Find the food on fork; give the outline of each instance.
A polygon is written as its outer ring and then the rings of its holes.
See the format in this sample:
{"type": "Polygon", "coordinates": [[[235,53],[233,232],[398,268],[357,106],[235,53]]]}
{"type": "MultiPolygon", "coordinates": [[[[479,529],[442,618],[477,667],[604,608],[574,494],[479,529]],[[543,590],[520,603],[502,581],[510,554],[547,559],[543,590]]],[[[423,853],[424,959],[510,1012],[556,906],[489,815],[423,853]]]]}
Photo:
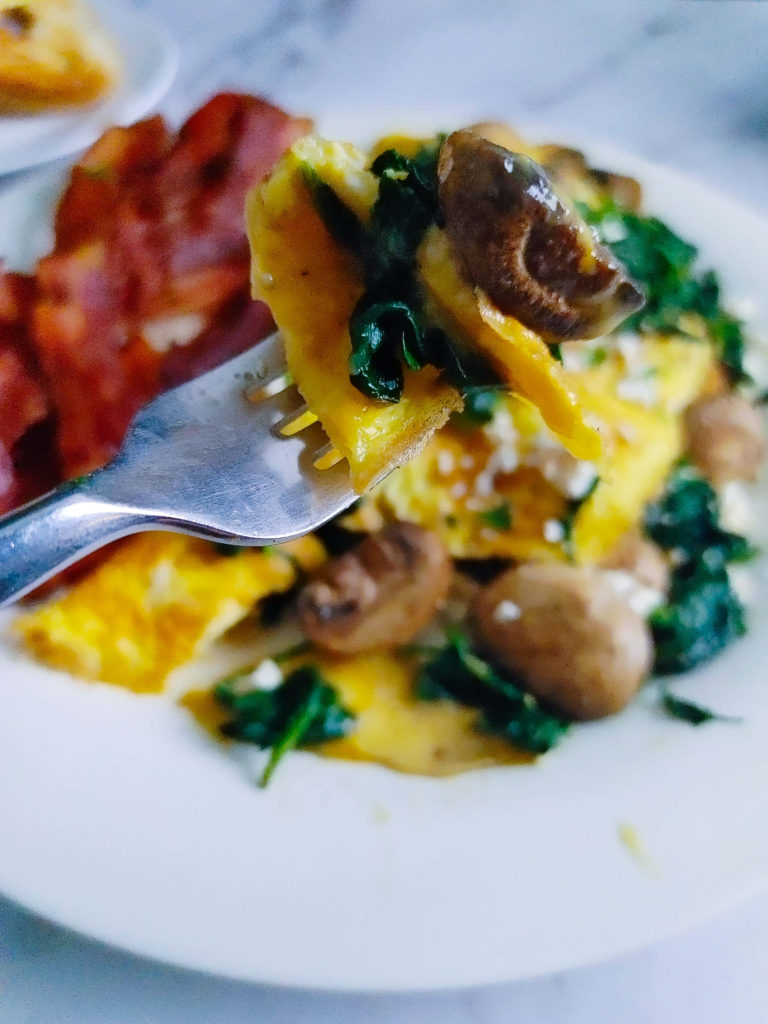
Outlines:
{"type": "Polygon", "coordinates": [[[253,293],[268,304],[284,337],[289,367],[311,413],[318,417],[336,450],[348,461],[353,484],[361,492],[422,450],[430,436],[463,407],[465,394],[478,389],[504,388],[530,400],[576,456],[596,457],[600,438],[585,422],[578,402],[550,348],[562,341],[604,333],[638,308],[643,297],[611,252],[598,242],[575,211],[555,195],[544,170],[528,156],[510,152],[471,129],[454,132],[447,139],[402,140],[399,149],[380,142],[368,155],[349,144],[309,137],[298,140],[264,183],[254,189],[248,200],[248,223],[253,259],[253,293]]]}
{"type": "Polygon", "coordinates": [[[0,0],[0,113],[38,111],[89,104],[103,98],[115,87],[120,78],[121,62],[117,47],[85,0],[0,0]]]}

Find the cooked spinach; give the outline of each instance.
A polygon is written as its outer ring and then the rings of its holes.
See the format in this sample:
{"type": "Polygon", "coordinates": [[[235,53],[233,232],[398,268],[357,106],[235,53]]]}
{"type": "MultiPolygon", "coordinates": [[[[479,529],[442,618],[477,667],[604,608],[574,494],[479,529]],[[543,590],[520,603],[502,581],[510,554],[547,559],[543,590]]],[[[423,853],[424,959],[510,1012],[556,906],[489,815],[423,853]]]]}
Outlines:
{"type": "Polygon", "coordinates": [[[465,393],[465,401],[463,410],[452,418],[454,422],[471,427],[488,423],[492,420],[500,399],[500,391],[489,389],[468,389],[465,393]]]}
{"type": "Polygon", "coordinates": [[[310,746],[346,735],[352,727],[353,717],[340,701],[336,693],[315,666],[305,665],[295,670],[276,688],[269,690],[242,688],[243,676],[231,677],[219,683],[214,690],[215,699],[230,711],[232,717],[222,726],[222,733],[227,737],[256,745],[261,749],[271,749],[270,757],[258,784],[263,787],[267,785],[282,757],[290,750],[300,746],[310,746]]]}
{"type": "Polygon", "coordinates": [[[649,621],[655,644],[654,670],[661,675],[688,670],[713,657],[746,631],[745,610],[731,586],[727,569],[728,562],[744,560],[753,554],[754,550],[745,538],[725,530],[719,525],[719,505],[716,493],[694,468],[683,462],[672,473],[662,496],[646,510],[644,530],[661,547],[674,552],[679,562],[673,569],[667,602],[652,612],[649,621]]]}
{"type": "Polygon", "coordinates": [[[465,351],[443,331],[427,323],[414,274],[415,254],[426,230],[438,216],[436,165],[441,139],[422,147],[412,159],[392,149],[382,152],[372,163],[371,172],[379,178],[379,189],[368,226],[364,226],[309,165],[303,171],[316,208],[334,238],[358,257],[366,287],[350,318],[349,329],[351,343],[350,380],[361,393],[376,400],[393,403],[400,401],[404,384],[403,366],[416,370],[430,364],[442,371],[447,379],[462,392],[472,387],[499,387],[498,376],[483,359],[465,351]]]}
{"type": "Polygon", "coordinates": [[[500,735],[516,745],[534,753],[544,753],[556,744],[568,728],[568,723],[544,710],[533,695],[524,691],[516,681],[501,673],[472,650],[468,640],[460,631],[456,630],[448,634],[446,646],[432,654],[422,667],[417,682],[417,695],[424,700],[450,699],[481,711],[480,727],[489,732],[500,735]]]}
{"type": "Polygon", "coordinates": [[[678,698],[666,690],[662,697],[662,707],[670,716],[695,726],[714,721],[739,722],[737,718],[722,715],[698,704],[678,698]]]}
{"type": "Polygon", "coordinates": [[[649,620],[655,643],[654,671],[661,675],[687,671],[705,661],[709,660],[746,632],[745,612],[730,584],[727,569],[719,554],[711,561],[705,552],[697,559],[685,562],[674,569],[667,602],[652,613],[649,620]]]}
{"type": "Polygon", "coordinates": [[[624,209],[611,201],[595,209],[579,203],[584,218],[622,262],[631,276],[641,285],[646,296],[646,305],[625,321],[624,329],[678,334],[689,338],[685,328],[685,315],[696,314],[703,319],[722,365],[732,383],[748,382],[750,378],[744,367],[746,344],[742,323],[722,307],[720,285],[716,274],[710,270],[700,274],[694,269],[698,252],[695,246],[683,240],[658,218],[642,216],[624,209]]]}
{"type": "Polygon", "coordinates": [[[501,531],[507,531],[511,529],[513,520],[512,509],[508,501],[503,501],[496,506],[482,511],[478,514],[483,523],[493,529],[501,531]]]}
{"type": "Polygon", "coordinates": [[[745,537],[724,530],[719,524],[720,509],[717,494],[708,482],[689,464],[682,462],[672,472],[661,498],[646,509],[644,525],[646,534],[662,548],[675,551],[687,558],[695,558],[705,554],[710,563],[718,561],[722,564],[732,561],[744,561],[755,552],[745,537]]]}

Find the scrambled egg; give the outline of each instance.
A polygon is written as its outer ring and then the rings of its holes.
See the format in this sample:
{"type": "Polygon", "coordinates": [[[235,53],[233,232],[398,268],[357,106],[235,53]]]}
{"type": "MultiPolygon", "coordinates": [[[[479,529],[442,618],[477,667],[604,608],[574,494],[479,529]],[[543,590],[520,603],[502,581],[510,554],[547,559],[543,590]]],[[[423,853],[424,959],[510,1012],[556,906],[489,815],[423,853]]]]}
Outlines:
{"type": "Polygon", "coordinates": [[[582,344],[568,346],[564,359],[571,387],[579,391],[582,406],[602,434],[603,455],[592,463],[574,459],[532,405],[512,396],[501,400],[489,424],[473,425],[457,419],[436,435],[421,455],[389,476],[346,521],[351,528],[370,530],[394,518],[413,522],[438,532],[455,558],[570,559],[583,563],[595,563],[608,553],[625,532],[638,524],[647,503],[655,497],[682,449],[681,411],[705,389],[715,366],[711,347],[667,338],[630,337],[610,350],[599,365],[588,365],[597,349],[582,344]],[[573,516],[565,537],[563,523],[573,516]]]}
{"type": "Polygon", "coordinates": [[[315,569],[325,557],[322,546],[313,536],[268,549],[247,549],[223,554],[207,541],[172,533],[145,533],[128,540],[78,584],[62,596],[21,617],[14,624],[31,651],[43,661],[80,677],[107,681],[138,692],[160,692],[170,672],[205,651],[213,642],[252,611],[257,602],[270,594],[287,590],[296,582],[299,571],[315,569]]]}

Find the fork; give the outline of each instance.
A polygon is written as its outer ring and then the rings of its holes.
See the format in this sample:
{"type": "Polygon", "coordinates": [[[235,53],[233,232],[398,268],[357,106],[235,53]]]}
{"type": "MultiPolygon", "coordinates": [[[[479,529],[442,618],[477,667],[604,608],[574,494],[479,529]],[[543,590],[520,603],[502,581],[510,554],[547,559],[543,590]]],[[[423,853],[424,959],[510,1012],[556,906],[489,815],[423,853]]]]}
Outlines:
{"type": "Polygon", "coordinates": [[[303,403],[288,373],[280,336],[275,334],[245,353],[198,378],[161,395],[141,410],[132,422],[120,452],[106,467],[63,485],[0,520],[0,607],[17,599],[65,567],[107,543],[133,533],[153,529],[182,532],[228,544],[263,546],[283,542],[309,533],[351,505],[357,497],[351,487],[345,462],[334,452],[319,424],[303,403]]]}

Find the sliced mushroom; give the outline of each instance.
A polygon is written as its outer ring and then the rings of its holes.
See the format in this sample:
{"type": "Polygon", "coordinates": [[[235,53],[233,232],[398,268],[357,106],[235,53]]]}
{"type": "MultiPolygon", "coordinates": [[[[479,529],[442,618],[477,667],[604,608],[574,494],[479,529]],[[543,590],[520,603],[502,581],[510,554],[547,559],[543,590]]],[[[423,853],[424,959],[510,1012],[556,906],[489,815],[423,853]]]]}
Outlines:
{"type": "Polygon", "coordinates": [[[462,275],[467,281],[485,291],[498,308],[541,334],[549,342],[592,337],[606,333],[643,304],[642,294],[610,252],[598,242],[585,223],[554,194],[545,171],[529,157],[509,151],[468,129],[452,133],[442,146],[438,165],[439,199],[445,228],[462,275]]]}
{"type": "Polygon", "coordinates": [[[763,419],[759,410],[737,391],[733,390],[698,399],[688,410],[685,417],[686,447],[695,465],[716,486],[734,480],[754,480],[765,456],[766,442],[763,419]]]}
{"type": "Polygon", "coordinates": [[[616,713],[628,703],[650,671],[654,646],[645,620],[617,593],[608,576],[599,570],[560,564],[527,564],[513,568],[483,588],[473,604],[471,618],[475,637],[480,647],[496,662],[520,678],[531,693],[568,718],[576,720],[595,719],[616,713]]]}
{"type": "Polygon", "coordinates": [[[402,523],[389,526],[369,536],[354,548],[327,564],[319,576],[303,588],[297,605],[300,624],[308,637],[318,647],[332,652],[349,654],[378,649],[391,649],[408,642],[430,619],[446,597],[452,577],[452,564],[446,549],[435,534],[413,524],[402,523]]]}

